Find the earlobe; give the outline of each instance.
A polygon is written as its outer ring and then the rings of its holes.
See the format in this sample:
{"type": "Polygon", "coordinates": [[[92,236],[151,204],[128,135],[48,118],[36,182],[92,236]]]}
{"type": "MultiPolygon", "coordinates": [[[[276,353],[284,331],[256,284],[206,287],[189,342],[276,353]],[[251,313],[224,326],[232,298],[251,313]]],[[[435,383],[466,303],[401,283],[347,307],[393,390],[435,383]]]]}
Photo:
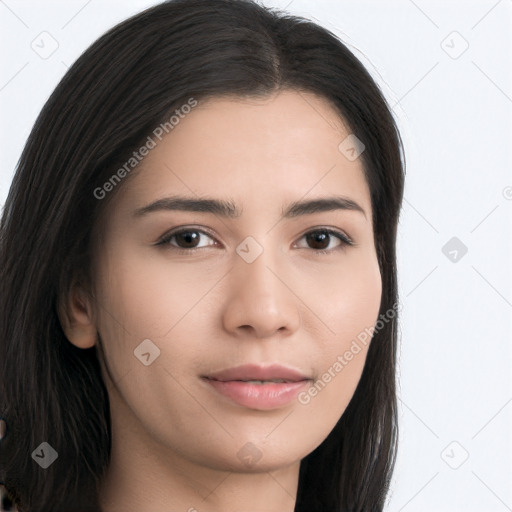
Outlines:
{"type": "Polygon", "coordinates": [[[59,302],[58,315],[63,330],[67,338],[71,343],[79,348],[86,349],[94,346],[97,338],[97,330],[94,321],[90,301],[82,289],[78,284],[72,287],[68,296],[59,302]]]}

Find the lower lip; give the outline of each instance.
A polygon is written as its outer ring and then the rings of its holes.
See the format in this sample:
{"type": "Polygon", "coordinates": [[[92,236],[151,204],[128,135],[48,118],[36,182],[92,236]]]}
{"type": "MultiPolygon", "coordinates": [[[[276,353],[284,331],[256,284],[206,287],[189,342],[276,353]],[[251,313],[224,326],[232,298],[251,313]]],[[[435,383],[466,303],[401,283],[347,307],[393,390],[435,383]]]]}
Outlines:
{"type": "Polygon", "coordinates": [[[280,407],[286,405],[295,399],[297,395],[309,382],[309,380],[285,383],[276,383],[256,384],[240,381],[217,381],[212,379],[202,378],[208,383],[217,391],[242,406],[255,409],[268,410],[280,407]]]}

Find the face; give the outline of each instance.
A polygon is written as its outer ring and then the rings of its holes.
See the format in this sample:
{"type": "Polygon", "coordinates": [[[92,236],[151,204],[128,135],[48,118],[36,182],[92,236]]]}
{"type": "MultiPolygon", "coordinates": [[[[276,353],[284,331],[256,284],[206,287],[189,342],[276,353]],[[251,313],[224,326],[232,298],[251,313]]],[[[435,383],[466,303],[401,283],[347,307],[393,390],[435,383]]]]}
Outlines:
{"type": "Polygon", "coordinates": [[[360,333],[376,324],[381,298],[381,278],[374,245],[370,195],[360,159],[349,159],[337,148],[350,132],[329,103],[313,94],[287,91],[263,99],[215,98],[195,107],[149,152],[109,206],[102,223],[96,247],[94,320],[104,347],[104,375],[110,396],[114,430],[129,427],[159,451],[203,466],[231,471],[266,471],[297,462],[316,448],[328,435],[345,410],[360,379],[369,344],[354,343],[360,333]],[[179,196],[195,200],[217,200],[223,203],[205,203],[199,212],[196,204],[161,201],[179,196]],[[324,199],[346,200],[326,203],[324,199]]]}

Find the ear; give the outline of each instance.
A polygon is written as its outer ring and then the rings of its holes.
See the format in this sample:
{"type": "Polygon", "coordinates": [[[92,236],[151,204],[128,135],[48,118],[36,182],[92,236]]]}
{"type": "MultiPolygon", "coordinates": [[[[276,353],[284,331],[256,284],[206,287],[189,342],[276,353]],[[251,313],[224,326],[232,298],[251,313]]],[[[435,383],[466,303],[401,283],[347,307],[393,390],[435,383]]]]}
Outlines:
{"type": "Polygon", "coordinates": [[[86,349],[94,346],[97,338],[97,331],[92,313],[92,305],[90,296],[84,290],[79,283],[75,282],[71,287],[68,294],[63,296],[59,301],[58,314],[63,330],[68,340],[73,344],[79,348],[86,349]]]}

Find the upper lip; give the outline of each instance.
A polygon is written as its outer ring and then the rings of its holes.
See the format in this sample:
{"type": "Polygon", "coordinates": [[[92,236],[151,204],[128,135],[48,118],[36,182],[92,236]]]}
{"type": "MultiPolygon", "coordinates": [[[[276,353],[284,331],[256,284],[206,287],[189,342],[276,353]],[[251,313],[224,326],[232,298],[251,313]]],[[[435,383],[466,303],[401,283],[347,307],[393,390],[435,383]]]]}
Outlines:
{"type": "Polygon", "coordinates": [[[299,371],[279,364],[275,364],[264,366],[248,364],[219,371],[205,376],[205,378],[220,381],[233,381],[238,380],[242,381],[255,380],[284,380],[290,382],[297,382],[311,379],[304,375],[299,371]]]}

